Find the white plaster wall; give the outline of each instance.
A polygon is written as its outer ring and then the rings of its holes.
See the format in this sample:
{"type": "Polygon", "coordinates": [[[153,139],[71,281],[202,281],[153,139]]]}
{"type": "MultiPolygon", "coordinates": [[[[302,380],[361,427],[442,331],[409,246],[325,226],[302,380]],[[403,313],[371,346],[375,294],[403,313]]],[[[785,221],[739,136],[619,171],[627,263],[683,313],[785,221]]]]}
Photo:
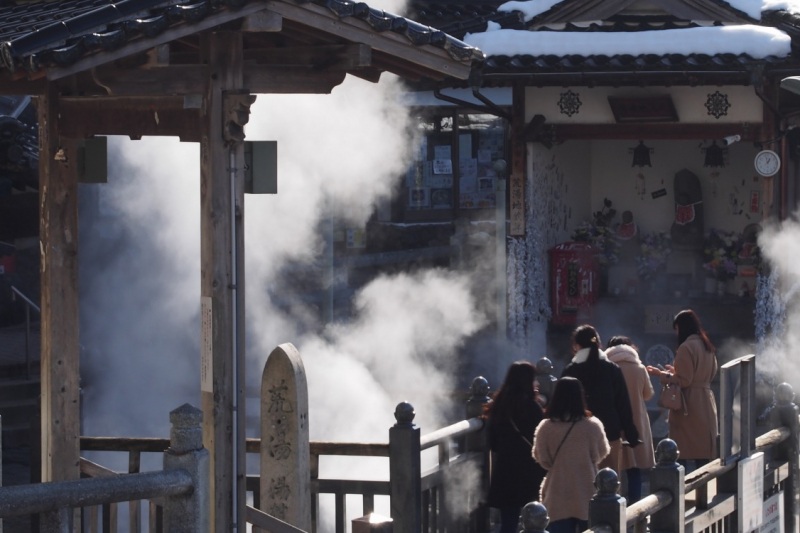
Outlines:
{"type": "Polygon", "coordinates": [[[712,228],[740,231],[749,223],[760,221],[761,213],[751,213],[749,204],[751,191],[758,191],[763,200],[762,187],[766,181],[755,173],[753,166],[753,159],[758,150],[750,143],[737,143],[728,147],[728,162],[724,168],[707,168],[703,166],[705,154],[701,149],[701,141],[646,141],[646,145],[654,149],[651,155],[652,167],[631,167],[632,155],[629,150],[638,143],[634,141],[592,141],[585,157],[591,161],[591,212],[600,208],[605,197],[610,198],[618,212],[632,210],[641,232],[669,231],[674,217],[674,175],[684,167],[698,176],[703,192],[705,230],[712,228]],[[664,189],[667,194],[657,198],[652,198],[652,192],[664,189]],[[637,188],[643,184],[644,190],[637,188]]]}
{"type": "Polygon", "coordinates": [[[542,114],[549,124],[613,124],[615,120],[608,101],[608,96],[627,97],[641,97],[671,95],[680,122],[695,123],[761,123],[763,119],[763,104],[751,87],[737,86],[714,87],[709,85],[700,87],[671,87],[622,88],[598,87],[593,88],[581,87],[566,88],[552,87],[537,88],[533,87],[526,88],[526,123],[536,114],[542,114]],[[726,96],[730,107],[725,115],[718,118],[708,114],[708,110],[705,106],[709,95],[718,91],[726,96]],[[578,112],[570,116],[562,113],[558,104],[562,94],[568,90],[577,94],[581,102],[578,112]]]}
{"type": "MultiPolygon", "coordinates": [[[[549,170],[545,188],[539,181],[537,193],[554,196],[548,209],[560,214],[560,218],[548,224],[548,247],[571,239],[572,232],[582,221],[591,219],[592,213],[602,208],[604,198],[610,198],[618,214],[613,222],[620,222],[622,211],[631,210],[641,233],[670,232],[674,218],[675,198],[673,185],[675,173],[685,168],[697,175],[703,194],[705,233],[711,228],[740,232],[750,223],[761,222],[767,199],[765,190],[771,188],[773,179],[760,178],[753,169],[753,159],[758,150],[752,143],[737,143],[728,147],[726,166],[721,168],[707,168],[703,166],[705,155],[700,146],[708,146],[708,141],[645,141],[653,150],[651,157],[652,167],[631,167],[632,156],[630,149],[637,145],[636,141],[605,140],[567,142],[548,150],[540,146],[529,153],[535,158],[530,171],[535,172],[538,165],[549,170]],[[757,191],[761,204],[761,212],[751,212],[750,196],[757,191]],[[667,194],[653,199],[652,193],[662,188],[667,194]],[[559,183],[561,187],[553,187],[552,183],[559,183]],[[644,190],[637,188],[643,184],[644,190]]],[[[623,251],[623,261],[610,269],[609,286],[624,289],[628,281],[637,279],[634,258],[638,253],[637,244],[633,240],[623,251]]]]}

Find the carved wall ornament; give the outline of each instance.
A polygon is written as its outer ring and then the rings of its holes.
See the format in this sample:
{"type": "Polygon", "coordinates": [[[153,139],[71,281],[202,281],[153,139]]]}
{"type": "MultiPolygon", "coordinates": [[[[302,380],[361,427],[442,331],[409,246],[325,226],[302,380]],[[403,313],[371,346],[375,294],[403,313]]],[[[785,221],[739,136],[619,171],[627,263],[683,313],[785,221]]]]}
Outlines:
{"type": "Polygon", "coordinates": [[[560,94],[560,98],[558,104],[561,113],[571,117],[573,115],[578,113],[582,103],[580,99],[579,93],[575,93],[568,89],[567,91],[560,94]]]}
{"type": "Polygon", "coordinates": [[[713,93],[709,93],[705,105],[708,111],[708,115],[711,115],[718,119],[723,116],[727,115],[728,109],[732,106],[728,101],[728,95],[719,92],[718,90],[713,93]]]}

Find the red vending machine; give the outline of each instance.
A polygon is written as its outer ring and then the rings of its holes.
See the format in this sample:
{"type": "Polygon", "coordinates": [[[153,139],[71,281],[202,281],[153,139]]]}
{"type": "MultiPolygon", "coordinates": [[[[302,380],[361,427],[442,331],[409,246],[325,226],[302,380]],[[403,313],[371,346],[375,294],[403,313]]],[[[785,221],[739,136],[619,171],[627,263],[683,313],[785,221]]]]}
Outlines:
{"type": "Polygon", "coordinates": [[[552,318],[551,323],[555,325],[576,325],[579,318],[584,321],[590,317],[591,306],[596,302],[598,295],[599,268],[596,256],[597,250],[587,243],[581,242],[565,242],[549,250],[552,318]]]}

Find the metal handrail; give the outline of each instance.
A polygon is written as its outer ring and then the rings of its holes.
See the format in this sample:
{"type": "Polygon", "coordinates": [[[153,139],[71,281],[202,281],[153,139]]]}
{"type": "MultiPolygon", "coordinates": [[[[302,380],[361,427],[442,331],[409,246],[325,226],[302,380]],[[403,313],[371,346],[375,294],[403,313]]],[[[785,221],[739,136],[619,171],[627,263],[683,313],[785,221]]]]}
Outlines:
{"type": "Polygon", "coordinates": [[[31,327],[30,312],[31,308],[41,315],[41,311],[40,307],[13,285],[10,286],[11,290],[15,298],[18,297],[22,299],[25,304],[25,344],[26,366],[26,376],[29,380],[31,377],[31,355],[30,351],[31,327]]]}

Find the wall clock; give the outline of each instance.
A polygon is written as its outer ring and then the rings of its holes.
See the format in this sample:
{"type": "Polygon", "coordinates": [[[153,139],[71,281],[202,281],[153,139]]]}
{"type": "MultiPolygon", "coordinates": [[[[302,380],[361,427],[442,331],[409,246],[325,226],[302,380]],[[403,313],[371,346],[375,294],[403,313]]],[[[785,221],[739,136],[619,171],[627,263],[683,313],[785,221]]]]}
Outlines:
{"type": "Polygon", "coordinates": [[[781,164],[780,158],[778,154],[771,150],[762,150],[755,156],[754,165],[756,172],[762,176],[768,177],[774,175],[779,171],[781,164]]]}

